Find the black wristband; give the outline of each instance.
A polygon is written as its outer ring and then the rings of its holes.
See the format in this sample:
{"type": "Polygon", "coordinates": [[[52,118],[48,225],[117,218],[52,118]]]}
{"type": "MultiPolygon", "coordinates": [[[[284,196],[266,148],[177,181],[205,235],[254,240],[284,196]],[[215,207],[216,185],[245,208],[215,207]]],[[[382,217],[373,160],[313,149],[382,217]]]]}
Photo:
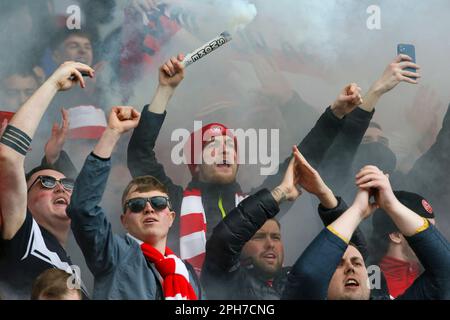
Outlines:
{"type": "Polygon", "coordinates": [[[29,149],[31,144],[32,139],[25,133],[19,129],[11,125],[8,125],[5,130],[2,137],[1,136],[0,143],[8,146],[16,151],[21,154],[25,156],[29,149]]]}

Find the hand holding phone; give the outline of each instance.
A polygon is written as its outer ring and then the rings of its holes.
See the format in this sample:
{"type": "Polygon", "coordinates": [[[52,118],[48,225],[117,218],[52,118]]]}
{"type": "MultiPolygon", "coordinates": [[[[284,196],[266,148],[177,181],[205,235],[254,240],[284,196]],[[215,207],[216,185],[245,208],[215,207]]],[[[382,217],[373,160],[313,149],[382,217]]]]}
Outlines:
{"type": "MultiPolygon", "coordinates": [[[[416,59],[415,46],[410,44],[398,44],[397,49],[397,54],[400,55],[402,54],[405,55],[409,56],[412,60],[411,62],[416,63],[416,59]]],[[[417,72],[417,69],[409,67],[408,67],[404,69],[404,70],[412,72],[417,72]]],[[[415,80],[418,78],[414,77],[410,77],[410,78],[415,80]]]]}

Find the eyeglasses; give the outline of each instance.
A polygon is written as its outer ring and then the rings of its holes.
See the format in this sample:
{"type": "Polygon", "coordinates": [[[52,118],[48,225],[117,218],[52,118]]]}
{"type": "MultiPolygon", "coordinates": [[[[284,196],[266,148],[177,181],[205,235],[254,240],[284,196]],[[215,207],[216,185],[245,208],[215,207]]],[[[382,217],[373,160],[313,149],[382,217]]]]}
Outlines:
{"type": "Polygon", "coordinates": [[[153,196],[155,197],[145,198],[139,197],[137,198],[133,198],[126,201],[124,205],[124,212],[126,212],[126,209],[129,208],[131,212],[135,213],[139,213],[143,211],[148,201],[154,210],[159,211],[163,210],[168,207],[171,210],[170,202],[168,197],[162,196],[153,196]]]}
{"type": "Polygon", "coordinates": [[[65,178],[57,179],[51,176],[47,176],[41,175],[43,176],[38,176],[34,182],[32,183],[28,189],[28,193],[36,183],[39,180],[42,186],[43,187],[47,189],[54,189],[56,186],[58,181],[61,184],[66,191],[71,192],[73,191],[75,182],[74,180],[69,178],[65,178]]]}

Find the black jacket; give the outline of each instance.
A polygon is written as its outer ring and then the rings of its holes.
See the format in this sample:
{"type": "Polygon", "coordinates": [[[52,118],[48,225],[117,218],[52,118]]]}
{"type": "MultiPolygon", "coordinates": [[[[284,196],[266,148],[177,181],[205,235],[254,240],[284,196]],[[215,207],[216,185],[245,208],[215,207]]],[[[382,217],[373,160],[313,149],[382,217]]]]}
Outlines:
{"type": "Polygon", "coordinates": [[[217,299],[260,300],[279,299],[286,283],[289,268],[283,268],[270,285],[258,275],[257,271],[251,265],[246,267],[240,265],[240,256],[243,247],[265,223],[269,219],[274,217],[279,211],[279,207],[268,189],[264,189],[246,198],[223,219],[215,228],[206,245],[206,255],[201,276],[201,282],[209,299],[217,299]]]}
{"type": "MultiPolygon", "coordinates": [[[[205,289],[209,299],[216,299],[269,300],[280,299],[287,282],[290,267],[286,267],[281,270],[270,285],[264,280],[252,266],[241,266],[240,261],[241,251],[244,246],[264,224],[267,220],[274,217],[279,211],[278,205],[268,190],[264,189],[250,196],[244,200],[234,209],[215,227],[212,235],[206,245],[206,256],[201,277],[202,285],[205,289]]],[[[338,197],[338,207],[328,210],[319,205],[319,214],[325,226],[329,225],[341,215],[348,207],[342,199],[338,197]]],[[[367,256],[366,242],[361,232],[357,230],[351,240],[363,253],[363,257],[367,256]]]]}
{"type": "MultiPolygon", "coordinates": [[[[281,298],[292,300],[326,300],[330,281],[348,246],[344,241],[325,228],[311,243],[295,263],[288,277],[288,282],[281,298]]],[[[450,285],[448,271],[450,267],[450,247],[449,243],[434,226],[430,225],[427,229],[415,235],[406,238],[409,244],[425,268],[425,272],[396,300],[434,300],[449,299],[450,285]]],[[[384,297],[378,297],[378,299],[390,299],[386,294],[384,297]]]]}
{"type": "Polygon", "coordinates": [[[393,185],[397,190],[406,190],[420,194],[430,202],[433,207],[440,229],[449,237],[450,219],[444,218],[450,205],[450,186],[449,182],[450,170],[450,105],[443,120],[442,127],[437,137],[435,142],[414,164],[413,168],[405,175],[398,173],[391,178],[393,185]]]}
{"type": "MultiPolygon", "coordinates": [[[[327,209],[320,204],[319,203],[318,210],[319,215],[325,227],[329,225],[339,218],[348,208],[348,206],[345,202],[341,197],[336,197],[338,201],[338,205],[332,209],[327,209]]],[[[362,255],[365,260],[369,257],[369,252],[367,242],[361,230],[358,227],[353,234],[350,241],[356,246],[362,255]]]]}

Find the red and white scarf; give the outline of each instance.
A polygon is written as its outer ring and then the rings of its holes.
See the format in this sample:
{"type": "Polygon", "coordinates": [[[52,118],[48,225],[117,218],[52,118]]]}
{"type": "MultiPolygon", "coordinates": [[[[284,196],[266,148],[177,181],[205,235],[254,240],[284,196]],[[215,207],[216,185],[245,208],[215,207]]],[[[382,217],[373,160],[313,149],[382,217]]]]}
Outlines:
{"type": "Polygon", "coordinates": [[[153,263],[163,279],[163,289],[165,300],[197,300],[196,294],[192,286],[189,281],[189,273],[183,261],[179,258],[166,246],[165,255],[162,255],[159,251],[149,244],[143,243],[142,242],[141,247],[143,253],[148,260],[153,263]]]}
{"type": "MultiPolygon", "coordinates": [[[[206,239],[206,234],[207,222],[204,208],[202,203],[201,192],[199,189],[191,189],[189,190],[185,190],[183,194],[184,195],[181,206],[180,219],[180,253],[181,259],[188,261],[193,266],[195,271],[199,275],[201,271],[205,257],[206,239]]],[[[236,207],[245,197],[245,196],[235,193],[236,207]]]]}

